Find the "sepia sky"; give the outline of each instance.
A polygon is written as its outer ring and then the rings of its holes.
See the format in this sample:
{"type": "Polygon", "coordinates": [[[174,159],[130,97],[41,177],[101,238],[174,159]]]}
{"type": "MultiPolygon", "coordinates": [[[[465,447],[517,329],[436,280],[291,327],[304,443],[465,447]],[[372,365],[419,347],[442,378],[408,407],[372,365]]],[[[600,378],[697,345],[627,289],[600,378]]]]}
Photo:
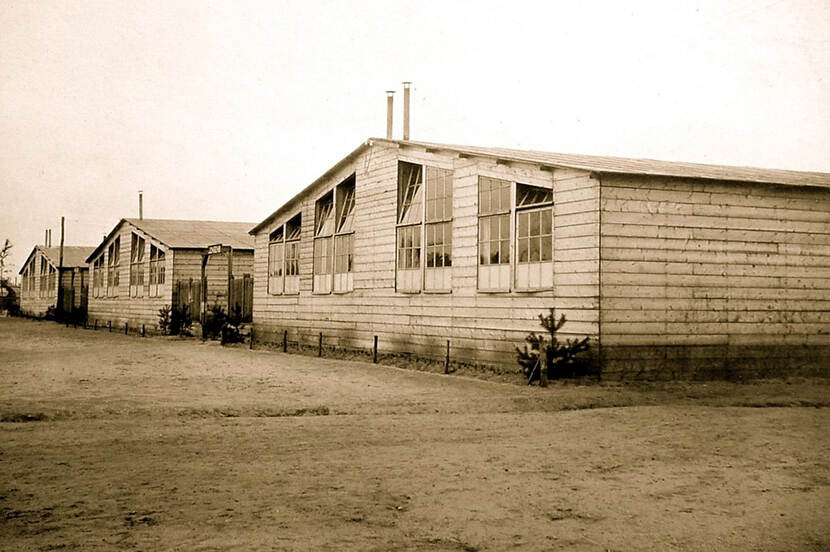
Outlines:
{"type": "Polygon", "coordinates": [[[222,2],[196,1],[74,2],[5,0],[0,7],[0,241],[10,237],[15,247],[6,268],[15,274],[33,246],[43,241],[44,228],[53,228],[53,246],[59,243],[60,216],[67,217],[67,245],[96,245],[121,217],[137,216],[137,190],[144,190],[144,217],[260,221],[368,137],[385,135],[385,89],[397,89],[395,137],[401,137],[401,80],[413,80],[411,138],[428,141],[830,172],[830,3],[825,1],[641,2],[366,1],[222,2]]]}

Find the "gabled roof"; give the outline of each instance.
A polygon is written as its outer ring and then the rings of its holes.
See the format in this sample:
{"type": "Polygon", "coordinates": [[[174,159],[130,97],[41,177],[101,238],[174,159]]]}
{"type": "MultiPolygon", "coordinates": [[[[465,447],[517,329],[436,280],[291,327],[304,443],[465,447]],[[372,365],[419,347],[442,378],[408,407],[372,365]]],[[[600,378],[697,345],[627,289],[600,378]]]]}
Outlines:
{"type": "MultiPolygon", "coordinates": [[[[64,246],[63,268],[72,268],[77,267],[86,268],[86,258],[95,248],[91,246],[64,246]]],[[[44,254],[53,266],[58,267],[60,263],[60,247],[48,247],[36,245],[32,250],[20,269],[19,274],[22,274],[34,254],[39,250],[44,254]]]]}
{"type": "Polygon", "coordinates": [[[165,219],[142,219],[126,218],[120,220],[109,234],[102,241],[86,258],[86,262],[90,262],[103,248],[112,235],[126,222],[142,231],[171,249],[204,249],[213,244],[229,245],[238,250],[254,250],[254,239],[247,233],[252,223],[248,222],[202,221],[165,219]]]}
{"type": "Polygon", "coordinates": [[[830,174],[826,173],[715,165],[657,160],[556,153],[526,150],[445,144],[429,142],[396,140],[380,138],[370,138],[336,164],[320,177],[250,231],[254,235],[291,207],[313,187],[375,143],[402,146],[413,146],[490,158],[532,163],[552,167],[577,169],[597,173],[658,176],[715,180],[737,182],[747,182],[799,186],[830,187],[830,174]]]}

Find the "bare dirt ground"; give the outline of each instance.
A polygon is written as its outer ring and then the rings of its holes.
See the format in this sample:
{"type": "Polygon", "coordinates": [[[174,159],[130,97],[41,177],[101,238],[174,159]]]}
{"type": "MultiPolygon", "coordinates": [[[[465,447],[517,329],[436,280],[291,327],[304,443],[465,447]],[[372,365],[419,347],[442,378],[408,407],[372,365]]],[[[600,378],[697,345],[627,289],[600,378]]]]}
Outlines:
{"type": "Polygon", "coordinates": [[[0,550],[598,550],[829,550],[830,542],[830,385],[824,380],[757,382],[752,384],[556,385],[546,389],[411,371],[359,362],[337,361],[164,338],[143,338],[17,319],[0,320],[0,550]]]}

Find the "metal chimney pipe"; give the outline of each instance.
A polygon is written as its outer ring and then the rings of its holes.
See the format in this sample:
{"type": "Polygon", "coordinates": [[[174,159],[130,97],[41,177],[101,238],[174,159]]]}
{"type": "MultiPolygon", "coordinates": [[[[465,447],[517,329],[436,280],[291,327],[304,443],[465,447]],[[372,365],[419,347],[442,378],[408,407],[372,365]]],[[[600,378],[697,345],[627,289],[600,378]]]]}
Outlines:
{"type": "Polygon", "coordinates": [[[403,132],[403,140],[409,140],[410,132],[409,133],[410,125],[410,88],[411,82],[406,81],[403,82],[404,88],[404,99],[403,132]]]}
{"type": "Polygon", "coordinates": [[[51,247],[51,229],[48,229],[47,240],[47,247],[51,247]]]}
{"type": "Polygon", "coordinates": [[[44,247],[48,247],[48,229],[45,229],[44,232],[45,232],[44,237],[44,247]]]}
{"type": "Polygon", "coordinates": [[[139,189],[139,196],[138,194],[139,202],[139,220],[143,220],[143,191],[139,189]]]}
{"type": "Polygon", "coordinates": [[[387,139],[393,139],[393,96],[395,92],[394,90],[386,90],[387,98],[387,128],[386,135],[387,139]]]}

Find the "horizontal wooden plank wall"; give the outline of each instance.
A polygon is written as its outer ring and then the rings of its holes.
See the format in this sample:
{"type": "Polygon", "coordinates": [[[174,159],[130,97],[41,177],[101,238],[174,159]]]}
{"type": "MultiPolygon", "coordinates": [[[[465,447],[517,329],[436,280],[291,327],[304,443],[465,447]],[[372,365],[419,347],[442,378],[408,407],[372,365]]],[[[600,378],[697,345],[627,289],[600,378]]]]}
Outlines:
{"type": "MultiPolygon", "coordinates": [[[[209,255],[205,270],[205,274],[208,281],[208,291],[207,302],[208,308],[216,303],[227,309],[227,273],[228,257],[226,253],[209,255]]],[[[179,249],[174,251],[174,258],[173,273],[174,281],[187,281],[191,278],[195,281],[199,281],[201,277],[202,250],[179,249]]],[[[245,274],[253,275],[253,251],[233,251],[233,258],[232,275],[236,278],[242,278],[245,274]]]]}
{"type": "Polygon", "coordinates": [[[824,373],[830,372],[830,189],[648,177],[601,176],[601,192],[601,330],[603,374],[607,377],[732,377],[824,373]]]}
{"type": "Polygon", "coordinates": [[[143,297],[130,297],[130,272],[131,234],[135,232],[146,239],[146,247],[144,269],[144,278],[145,284],[149,282],[149,246],[151,237],[125,221],[103,246],[104,264],[104,284],[106,284],[106,274],[108,247],[116,238],[120,237],[119,280],[118,297],[94,297],[92,283],[93,263],[88,264],[88,320],[91,325],[97,321],[99,327],[111,322],[113,327],[123,331],[125,322],[135,331],[140,331],[141,325],[145,325],[148,332],[158,332],[159,309],[172,304],[172,279],[174,254],[165,246],[165,281],[158,297],[150,297],[145,293],[143,297]]]}
{"type": "Polygon", "coordinates": [[[284,329],[289,331],[289,339],[315,345],[319,331],[324,333],[326,344],[351,348],[371,348],[373,336],[378,335],[380,352],[408,352],[427,357],[444,357],[447,338],[452,341],[452,358],[516,367],[514,346],[521,344],[527,332],[540,330],[537,315],[554,306],[569,317],[566,334],[598,336],[599,186],[586,172],[559,170],[553,172],[522,164],[502,164],[483,158],[461,158],[453,153],[376,144],[311,191],[295,209],[257,235],[254,274],[254,322],[257,340],[281,341],[284,329]],[[477,179],[480,174],[554,188],[555,214],[554,225],[555,290],[535,293],[482,293],[477,291],[477,179]],[[454,197],[451,293],[403,293],[395,291],[397,159],[453,170],[454,197]],[[354,291],[350,293],[321,295],[312,293],[314,203],[317,198],[353,173],[356,177],[354,271],[354,291]],[[269,232],[295,215],[301,209],[300,295],[268,295],[266,278],[269,232]]]}

